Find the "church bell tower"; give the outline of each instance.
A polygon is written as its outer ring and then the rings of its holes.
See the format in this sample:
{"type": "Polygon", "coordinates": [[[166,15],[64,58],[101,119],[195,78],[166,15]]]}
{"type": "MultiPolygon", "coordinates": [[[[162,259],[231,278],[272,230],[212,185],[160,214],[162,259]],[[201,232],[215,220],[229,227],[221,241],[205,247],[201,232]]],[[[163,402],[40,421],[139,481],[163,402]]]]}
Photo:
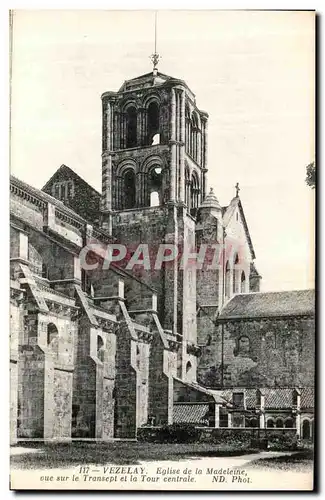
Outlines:
{"type": "Polygon", "coordinates": [[[159,73],[154,65],[153,72],[125,81],[118,92],[105,92],[102,96],[102,187],[101,218],[103,227],[119,242],[133,251],[140,244],[148,244],[152,268],[140,270],[141,278],[154,288],[158,297],[158,313],[163,327],[181,339],[183,351],[181,373],[195,372],[195,364],[187,344],[196,345],[196,269],[180,269],[178,257],[161,269],[154,269],[154,256],[160,244],[171,244],[180,249],[186,243],[194,252],[195,244],[195,218],[197,209],[205,197],[206,190],[207,134],[207,113],[198,109],[194,95],[184,81],[159,73]]]}

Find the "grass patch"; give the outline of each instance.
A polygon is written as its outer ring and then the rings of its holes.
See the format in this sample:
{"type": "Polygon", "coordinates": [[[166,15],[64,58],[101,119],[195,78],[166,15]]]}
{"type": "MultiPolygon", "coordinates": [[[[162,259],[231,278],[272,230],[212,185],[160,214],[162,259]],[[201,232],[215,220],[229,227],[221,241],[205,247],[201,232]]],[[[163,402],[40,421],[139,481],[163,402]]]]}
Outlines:
{"type": "Polygon", "coordinates": [[[245,468],[253,468],[269,470],[276,470],[302,472],[307,472],[313,469],[314,453],[312,449],[305,449],[294,453],[291,455],[285,455],[277,457],[263,458],[255,460],[246,465],[245,468]]]}
{"type": "Polygon", "coordinates": [[[184,443],[180,444],[174,443],[162,444],[138,442],[121,442],[95,443],[76,442],[68,443],[44,443],[38,442],[18,444],[18,447],[34,448],[38,451],[11,456],[11,467],[18,469],[62,468],[87,464],[103,465],[108,464],[136,464],[142,461],[170,460],[175,461],[193,457],[210,457],[237,456],[257,452],[257,449],[244,449],[228,445],[220,445],[205,443],[184,443]]]}

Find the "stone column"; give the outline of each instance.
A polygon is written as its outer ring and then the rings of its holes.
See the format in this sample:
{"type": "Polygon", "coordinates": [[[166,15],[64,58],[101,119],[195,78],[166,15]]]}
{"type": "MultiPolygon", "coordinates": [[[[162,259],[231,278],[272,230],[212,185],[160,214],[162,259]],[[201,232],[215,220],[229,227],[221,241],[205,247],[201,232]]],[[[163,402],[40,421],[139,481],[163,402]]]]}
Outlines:
{"type": "Polygon", "coordinates": [[[180,97],[180,146],[179,144],[180,152],[180,178],[179,197],[179,201],[185,203],[185,91],[182,89],[180,97]]]}
{"type": "Polygon", "coordinates": [[[104,211],[110,211],[112,208],[112,158],[110,154],[104,153],[102,157],[102,207],[104,211]]]}
{"type": "Polygon", "coordinates": [[[142,183],[143,177],[143,173],[141,172],[137,172],[136,177],[136,207],[142,207],[143,205],[143,181],[142,183]]]}
{"type": "Polygon", "coordinates": [[[127,144],[126,137],[126,130],[127,118],[126,113],[121,113],[120,117],[121,119],[121,124],[120,122],[121,128],[120,126],[121,133],[121,141],[120,145],[121,149],[127,148],[126,147],[126,142],[127,144]]]}
{"type": "Polygon", "coordinates": [[[202,140],[201,134],[201,130],[198,130],[197,135],[197,162],[201,167],[202,163],[202,148],[201,144],[202,140]]]}
{"type": "Polygon", "coordinates": [[[202,151],[203,155],[203,159],[202,163],[204,168],[207,168],[207,149],[208,145],[207,132],[207,120],[203,120],[203,142],[202,140],[203,145],[203,149],[202,151]]]}
{"type": "Polygon", "coordinates": [[[232,415],[229,411],[228,416],[228,428],[231,428],[232,426],[232,415]]]}
{"type": "Polygon", "coordinates": [[[116,150],[120,149],[120,142],[119,123],[119,113],[120,112],[116,111],[114,113],[114,119],[113,117],[114,125],[113,138],[114,146],[114,150],[116,150]]]}
{"type": "Polygon", "coordinates": [[[265,397],[264,393],[261,392],[261,390],[259,390],[259,399],[260,411],[259,424],[261,429],[264,429],[265,427],[265,397]]]}
{"type": "Polygon", "coordinates": [[[111,107],[109,102],[105,102],[104,117],[105,122],[106,126],[106,150],[110,151],[111,149],[111,107]]]}
{"type": "Polygon", "coordinates": [[[301,437],[301,416],[300,412],[297,412],[296,415],[296,431],[299,438],[301,437]]]}
{"type": "Polygon", "coordinates": [[[176,195],[176,98],[175,91],[176,90],[172,89],[171,108],[171,124],[170,122],[171,130],[171,152],[170,173],[170,201],[175,201],[176,195]]]}

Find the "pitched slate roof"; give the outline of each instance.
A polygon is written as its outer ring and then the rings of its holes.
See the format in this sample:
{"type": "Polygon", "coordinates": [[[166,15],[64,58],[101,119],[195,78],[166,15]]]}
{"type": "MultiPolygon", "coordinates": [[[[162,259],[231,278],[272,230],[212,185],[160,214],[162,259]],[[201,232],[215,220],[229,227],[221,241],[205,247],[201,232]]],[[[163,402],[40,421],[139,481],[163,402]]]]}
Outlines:
{"type": "Polygon", "coordinates": [[[176,403],[173,407],[173,423],[194,423],[204,425],[209,425],[208,415],[209,409],[209,404],[182,404],[176,403]]]}
{"type": "Polygon", "coordinates": [[[238,207],[243,223],[244,228],[248,243],[251,253],[252,259],[255,259],[255,252],[249,231],[242,204],[240,198],[236,196],[231,201],[228,207],[222,207],[223,217],[223,222],[225,229],[226,229],[237,207],[238,207]]]}
{"type": "Polygon", "coordinates": [[[274,317],[285,316],[308,315],[313,315],[315,311],[315,294],[314,290],[297,290],[295,291],[267,292],[260,292],[244,294],[235,294],[226,304],[219,315],[218,320],[223,320],[249,318],[274,317]]]}
{"type": "Polygon", "coordinates": [[[64,174],[68,176],[68,178],[73,178],[71,179],[77,180],[85,185],[89,190],[93,192],[94,196],[101,198],[101,194],[92,186],[81,177],[73,170],[71,168],[64,164],[62,164],[54,173],[46,183],[41,190],[46,192],[47,188],[52,185],[53,181],[60,177],[61,174],[64,174]]]}

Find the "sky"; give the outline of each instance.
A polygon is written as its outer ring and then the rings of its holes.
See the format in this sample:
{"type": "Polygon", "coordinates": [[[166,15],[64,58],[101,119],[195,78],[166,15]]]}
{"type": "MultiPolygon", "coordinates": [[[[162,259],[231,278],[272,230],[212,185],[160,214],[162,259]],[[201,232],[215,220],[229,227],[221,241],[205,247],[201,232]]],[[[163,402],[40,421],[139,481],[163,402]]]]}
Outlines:
{"type": "MultiPolygon", "coordinates": [[[[315,109],[314,98],[315,74],[314,15],[311,11],[158,11],[157,48],[162,57],[159,66],[159,71],[184,80],[195,94],[198,107],[209,113],[208,138],[208,184],[214,191],[222,205],[227,205],[235,194],[235,184],[239,182],[241,199],[256,254],[256,267],[262,276],[262,291],[314,288],[314,214],[315,192],[305,184],[306,166],[314,160],[315,109]]],[[[14,12],[12,54],[11,141],[11,174],[40,189],[61,164],[66,164],[97,189],[101,190],[101,94],[108,90],[117,91],[124,81],[151,71],[150,55],[154,49],[154,11],[19,10],[14,12]]]]}

